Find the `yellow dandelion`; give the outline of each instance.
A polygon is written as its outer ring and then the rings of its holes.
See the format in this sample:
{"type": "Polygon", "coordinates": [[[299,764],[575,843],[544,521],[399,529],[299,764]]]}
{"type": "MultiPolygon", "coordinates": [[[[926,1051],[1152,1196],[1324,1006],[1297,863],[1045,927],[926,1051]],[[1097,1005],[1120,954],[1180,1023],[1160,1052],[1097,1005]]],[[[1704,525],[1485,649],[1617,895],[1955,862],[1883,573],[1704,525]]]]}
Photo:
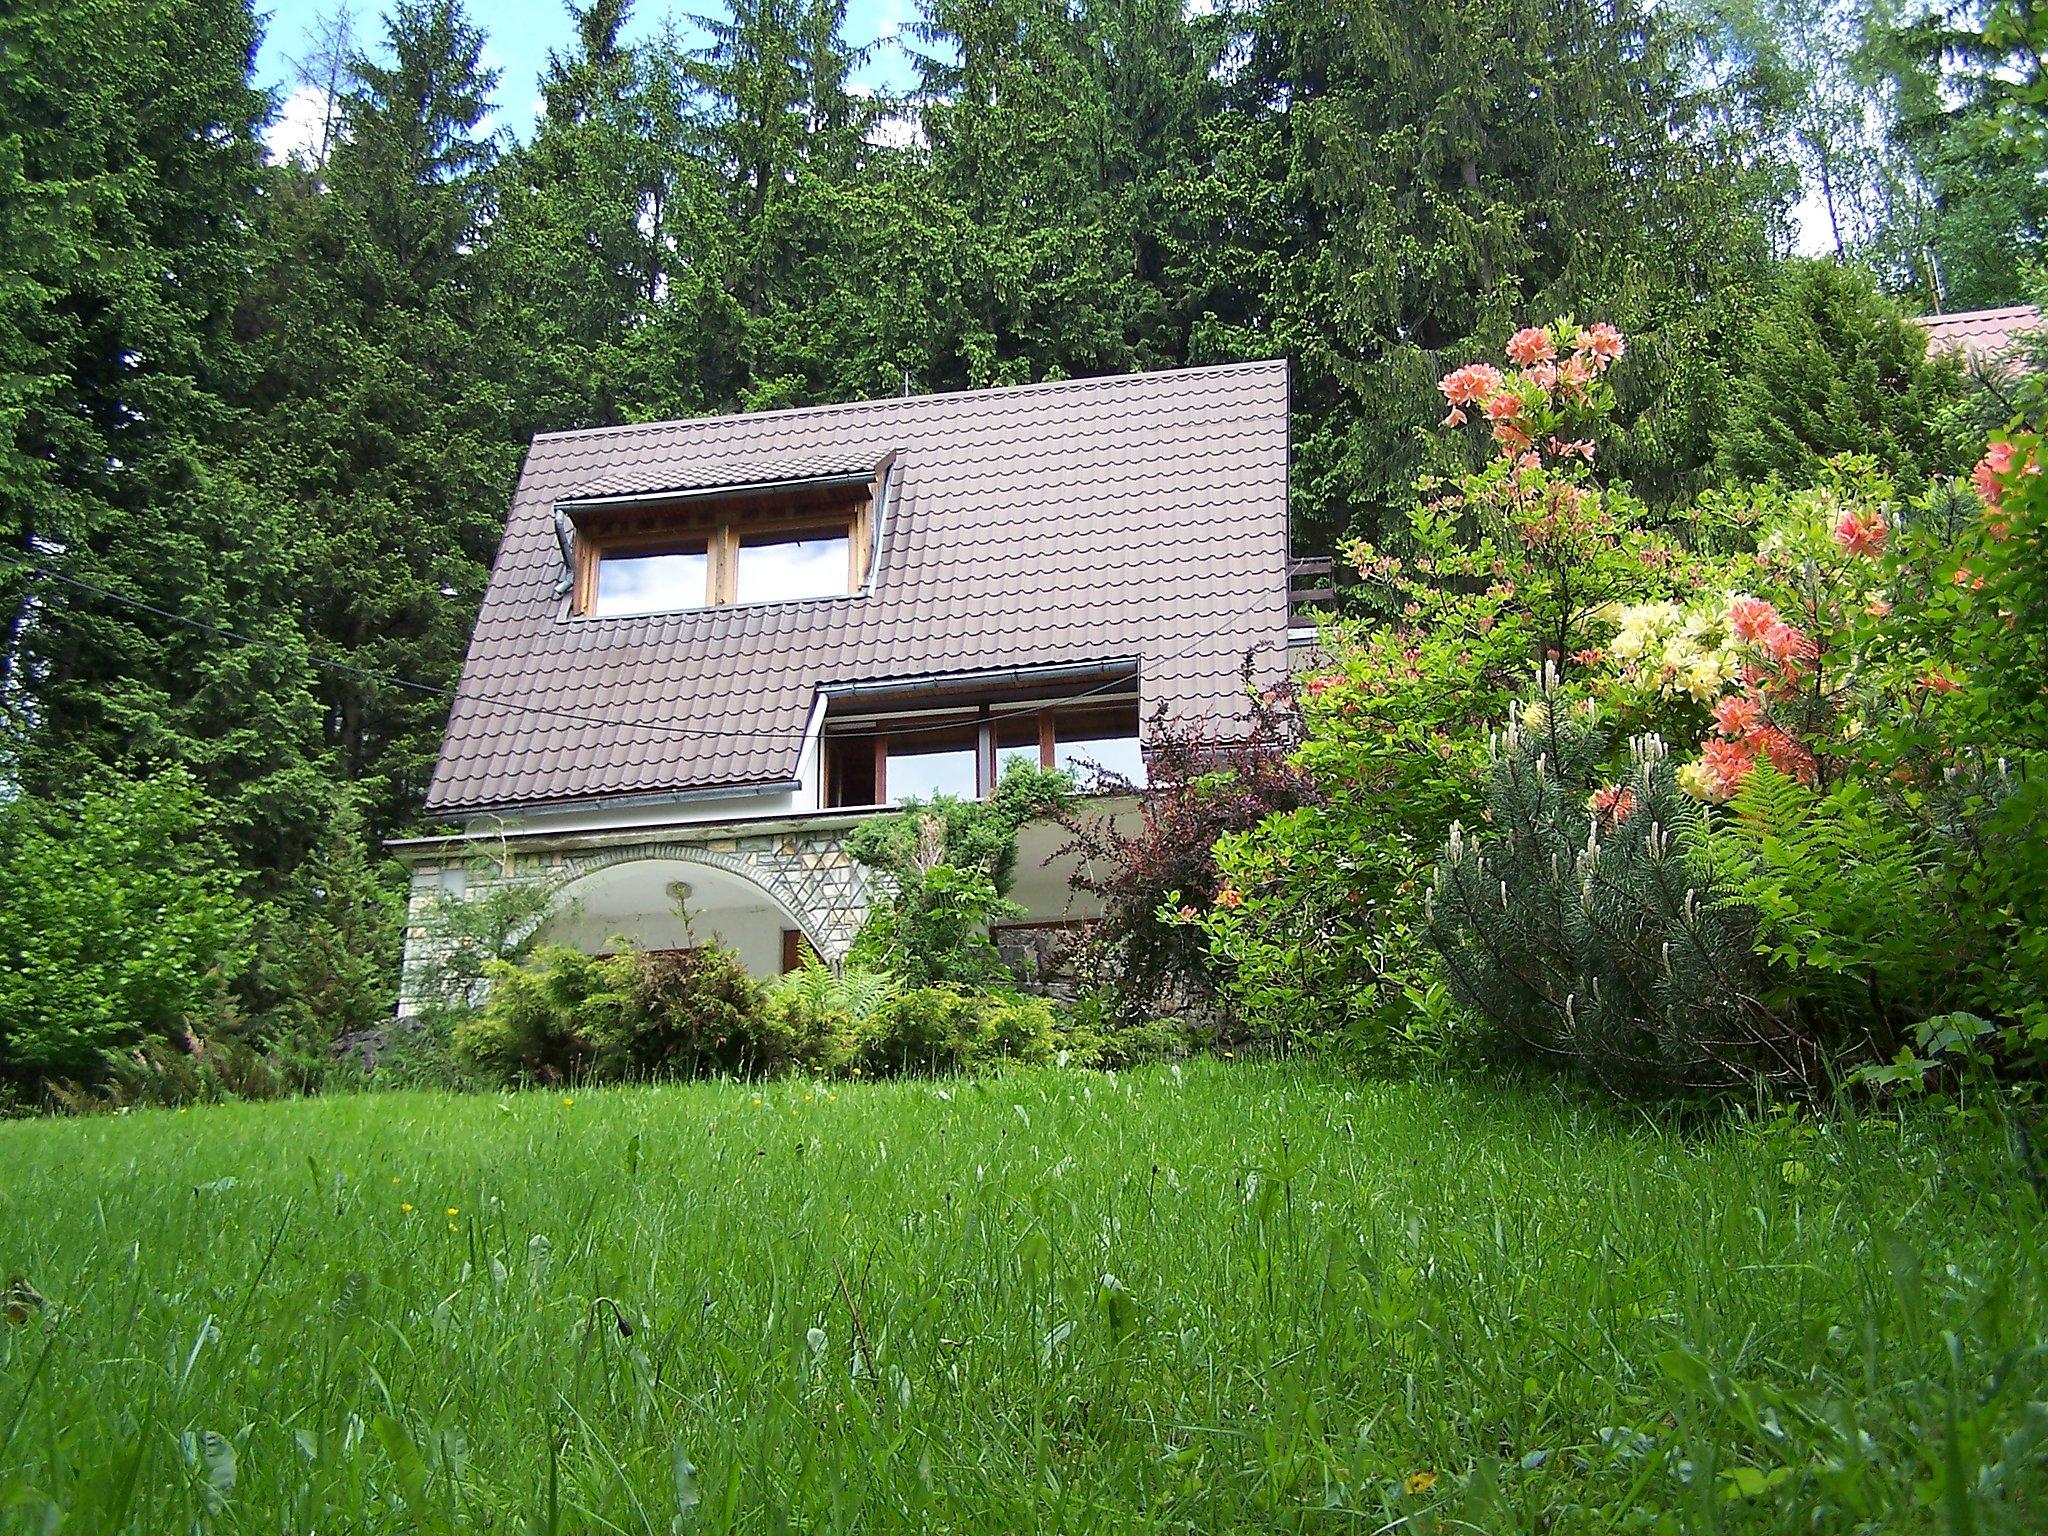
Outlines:
{"type": "Polygon", "coordinates": [[[1404,1491],[1411,1495],[1423,1494],[1432,1489],[1437,1481],[1437,1475],[1432,1471],[1422,1470],[1409,1473],[1403,1481],[1404,1491]]]}
{"type": "Polygon", "coordinates": [[[391,1179],[391,1184],[396,1185],[400,1183],[400,1177],[394,1174],[391,1179]]]}
{"type": "Polygon", "coordinates": [[[448,1230],[454,1232],[458,1230],[456,1223],[452,1222],[448,1222],[448,1230]]]}
{"type": "Polygon", "coordinates": [[[575,1102],[574,1096],[566,1096],[561,1100],[563,1107],[572,1107],[575,1102]]]}
{"type": "Polygon", "coordinates": [[[401,1212],[408,1214],[415,1210],[412,1204],[402,1202],[400,1208],[401,1212]]]}
{"type": "Polygon", "coordinates": [[[753,1105],[758,1106],[763,1103],[763,1098],[757,1095],[752,1098],[753,1105]]]}
{"type": "Polygon", "coordinates": [[[862,1069],[857,1065],[851,1068],[851,1076],[858,1077],[862,1075],[862,1069]]]}
{"type": "Polygon", "coordinates": [[[448,1217],[453,1218],[459,1214],[459,1209],[455,1207],[448,1207],[445,1213],[448,1217]]]}

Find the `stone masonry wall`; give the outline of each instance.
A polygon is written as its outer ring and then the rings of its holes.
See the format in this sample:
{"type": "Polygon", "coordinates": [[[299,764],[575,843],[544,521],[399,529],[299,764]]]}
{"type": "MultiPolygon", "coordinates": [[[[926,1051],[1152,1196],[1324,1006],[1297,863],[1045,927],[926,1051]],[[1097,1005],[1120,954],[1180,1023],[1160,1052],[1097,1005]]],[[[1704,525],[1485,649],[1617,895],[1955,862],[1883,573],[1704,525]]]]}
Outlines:
{"type": "Polygon", "coordinates": [[[626,831],[604,839],[581,838],[572,845],[523,849],[513,842],[477,844],[473,851],[423,859],[413,865],[399,1011],[412,1012],[420,1005],[421,975],[430,962],[447,951],[449,941],[434,918],[442,895],[472,900],[499,886],[536,883],[555,893],[594,871],[642,860],[673,861],[721,869],[752,883],[783,907],[824,961],[836,965],[845,955],[868,909],[870,876],[846,854],[839,829],[738,834],[714,825],[701,829],[666,829],[658,836],[626,831]]]}

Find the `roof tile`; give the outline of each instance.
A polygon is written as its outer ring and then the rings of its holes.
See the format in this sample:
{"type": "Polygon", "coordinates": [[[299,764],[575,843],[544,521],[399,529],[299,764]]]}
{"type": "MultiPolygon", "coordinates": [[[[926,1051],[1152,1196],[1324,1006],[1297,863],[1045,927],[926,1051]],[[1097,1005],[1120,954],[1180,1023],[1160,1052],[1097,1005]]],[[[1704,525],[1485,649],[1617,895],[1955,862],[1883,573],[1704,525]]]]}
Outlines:
{"type": "Polygon", "coordinates": [[[1241,659],[1256,649],[1274,674],[1284,665],[1287,624],[1287,376],[1284,361],[1111,377],[539,436],[528,453],[427,802],[437,812],[791,779],[818,687],[827,684],[1138,656],[1144,709],[1231,714],[1241,708],[1241,659]],[[632,617],[568,618],[555,588],[561,564],[552,521],[555,502],[580,496],[693,489],[848,472],[897,453],[872,585],[858,597],[632,617]]]}

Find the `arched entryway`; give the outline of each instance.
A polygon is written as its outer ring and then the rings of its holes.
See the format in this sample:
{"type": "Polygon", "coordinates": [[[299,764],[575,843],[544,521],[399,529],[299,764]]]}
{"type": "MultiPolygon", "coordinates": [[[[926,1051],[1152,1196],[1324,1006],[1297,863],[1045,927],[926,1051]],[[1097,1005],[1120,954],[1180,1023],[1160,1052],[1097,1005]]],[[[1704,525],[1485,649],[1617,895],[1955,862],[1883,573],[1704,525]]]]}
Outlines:
{"type": "Polygon", "coordinates": [[[735,952],[750,974],[769,977],[782,972],[791,956],[793,933],[814,949],[821,949],[805,918],[743,870],[674,852],[664,856],[625,858],[579,872],[558,887],[535,933],[539,942],[565,945],[589,953],[607,953],[627,944],[647,950],[683,949],[715,942],[735,952]]]}

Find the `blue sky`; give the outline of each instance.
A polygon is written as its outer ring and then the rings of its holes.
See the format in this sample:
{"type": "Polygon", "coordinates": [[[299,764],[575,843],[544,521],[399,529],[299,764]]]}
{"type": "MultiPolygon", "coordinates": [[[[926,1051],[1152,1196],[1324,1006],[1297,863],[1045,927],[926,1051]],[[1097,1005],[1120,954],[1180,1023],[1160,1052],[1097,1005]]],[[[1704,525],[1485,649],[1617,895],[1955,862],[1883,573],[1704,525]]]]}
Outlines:
{"type": "MultiPolygon", "coordinates": [[[[469,15],[488,35],[486,62],[501,72],[496,125],[523,136],[530,128],[539,97],[538,83],[550,51],[567,47],[573,29],[561,0],[468,0],[469,15]]],[[[312,104],[289,100],[298,83],[295,62],[309,54],[322,19],[335,13],[340,0],[258,0],[258,14],[268,14],[257,67],[257,83],[274,89],[284,108],[283,119],[272,132],[272,144],[284,149],[296,142],[295,124],[304,124],[312,104]]],[[[914,15],[912,0],[849,0],[845,35],[855,45],[879,43],[862,78],[869,84],[901,86],[908,78],[908,69],[895,35],[914,15]]],[[[680,32],[695,35],[689,16],[721,11],[720,0],[635,0],[628,22],[628,36],[635,39],[655,34],[671,16],[680,32]]],[[[359,47],[371,47],[382,37],[381,18],[385,0],[353,0],[349,6],[359,47]]]]}
{"type": "MultiPolygon", "coordinates": [[[[572,26],[560,0],[468,0],[469,14],[488,34],[486,62],[501,72],[495,125],[523,137],[530,130],[539,101],[538,82],[550,51],[567,46],[572,26]]],[[[321,18],[332,15],[342,0],[271,0],[257,70],[258,83],[274,89],[283,109],[268,138],[279,154],[311,142],[323,112],[313,93],[298,90],[294,62],[309,53],[321,18]]],[[[909,69],[896,35],[915,15],[914,0],[849,0],[845,32],[851,44],[877,44],[861,79],[870,85],[901,88],[909,81],[909,69]]],[[[721,0],[635,0],[628,24],[628,37],[642,38],[657,32],[670,17],[686,36],[696,32],[688,17],[722,9],[721,0]]],[[[1810,194],[1793,209],[1801,250],[1811,253],[1827,249],[1825,224],[1817,198],[1810,194]]],[[[372,47],[381,36],[382,0],[349,0],[359,47],[372,47]]]]}

